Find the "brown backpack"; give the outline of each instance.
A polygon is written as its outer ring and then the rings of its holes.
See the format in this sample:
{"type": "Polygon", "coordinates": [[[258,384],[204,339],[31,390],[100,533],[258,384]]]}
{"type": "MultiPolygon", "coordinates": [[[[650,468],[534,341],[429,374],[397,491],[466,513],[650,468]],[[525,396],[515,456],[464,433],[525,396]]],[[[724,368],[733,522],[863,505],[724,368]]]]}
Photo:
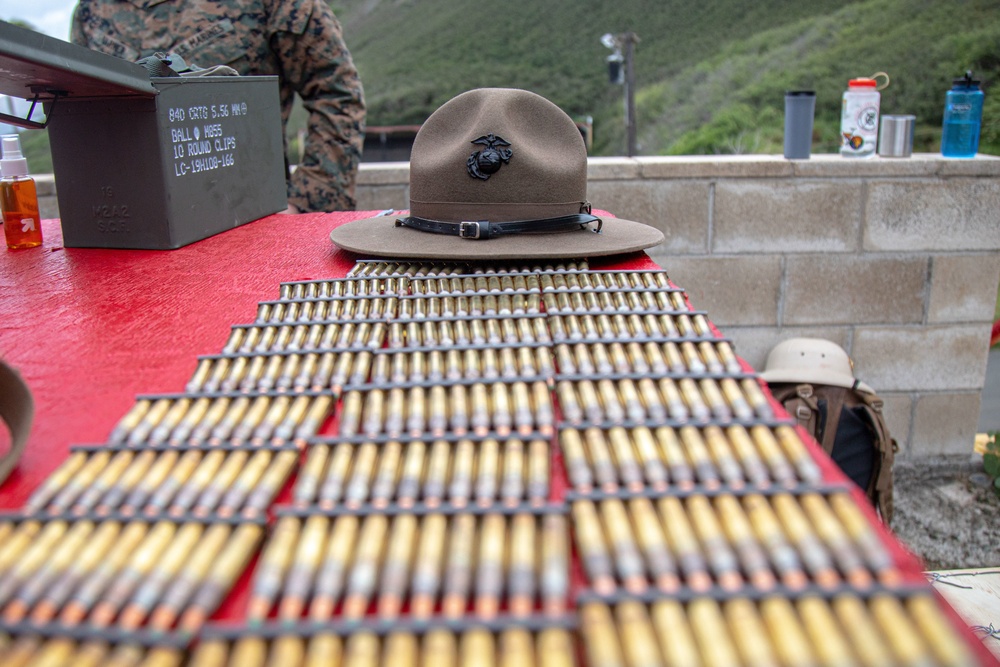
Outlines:
{"type": "Polygon", "coordinates": [[[843,408],[860,408],[854,412],[860,415],[872,437],[874,465],[868,486],[864,491],[878,510],[885,524],[889,525],[893,512],[893,487],[892,468],[895,454],[898,450],[898,444],[890,435],[882,413],[883,402],[877,395],[848,388],[827,385],[793,384],[770,384],[771,393],[785,408],[819,443],[827,454],[832,454],[843,408]]]}

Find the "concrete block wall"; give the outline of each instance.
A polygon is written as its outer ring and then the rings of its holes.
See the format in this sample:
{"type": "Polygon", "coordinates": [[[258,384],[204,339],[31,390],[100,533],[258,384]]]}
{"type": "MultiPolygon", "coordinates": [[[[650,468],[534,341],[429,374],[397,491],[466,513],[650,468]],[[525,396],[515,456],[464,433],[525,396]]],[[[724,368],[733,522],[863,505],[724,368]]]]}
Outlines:
{"type": "MultiPolygon", "coordinates": [[[[885,397],[887,421],[906,458],[970,453],[979,415],[991,326],[1000,275],[1000,158],[982,156],[969,160],[947,160],[936,155],[916,155],[911,158],[852,160],[835,155],[817,155],[805,161],[789,161],[775,155],[690,157],[590,158],[587,195],[595,207],[661,228],[667,241],[648,252],[734,342],[738,353],[760,371],[772,345],[793,336],[816,336],[833,340],[846,349],[855,361],[855,372],[885,397]]],[[[408,208],[408,163],[362,164],[358,185],[358,209],[408,208]]]]}

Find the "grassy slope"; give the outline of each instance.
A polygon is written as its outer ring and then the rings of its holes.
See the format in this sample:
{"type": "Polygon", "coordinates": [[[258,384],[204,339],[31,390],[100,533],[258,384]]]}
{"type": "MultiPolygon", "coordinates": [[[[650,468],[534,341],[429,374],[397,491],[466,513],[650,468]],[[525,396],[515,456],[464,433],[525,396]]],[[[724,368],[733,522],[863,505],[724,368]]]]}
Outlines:
{"type": "MultiPolygon", "coordinates": [[[[813,86],[817,91],[817,150],[835,150],[838,130],[840,96],[848,78],[885,70],[894,80],[882,95],[884,113],[915,113],[918,117],[918,150],[937,150],[943,98],[952,78],[969,67],[984,71],[987,86],[999,75],[1000,11],[994,0],[972,0],[944,3],[933,0],[828,0],[806,3],[788,0],[690,2],[686,0],[507,0],[501,4],[468,0],[341,0],[334,6],[345,26],[348,42],[365,82],[372,124],[416,123],[457,92],[480,85],[521,86],[545,95],[575,116],[592,115],[595,119],[595,153],[615,154],[623,147],[621,88],[607,84],[604,60],[609,53],[599,42],[600,34],[631,29],[640,36],[636,59],[641,153],[781,152],[784,89],[813,86]]],[[[984,148],[1000,153],[1000,130],[984,128],[984,148]]],[[[998,117],[1000,110],[989,93],[987,119],[998,117]]]]}

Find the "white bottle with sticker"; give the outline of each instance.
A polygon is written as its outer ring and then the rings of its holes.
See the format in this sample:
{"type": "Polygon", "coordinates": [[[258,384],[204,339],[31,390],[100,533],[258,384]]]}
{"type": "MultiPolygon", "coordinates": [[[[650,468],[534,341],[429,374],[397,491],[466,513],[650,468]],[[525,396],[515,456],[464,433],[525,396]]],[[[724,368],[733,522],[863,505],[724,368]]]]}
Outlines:
{"type": "Polygon", "coordinates": [[[842,100],[841,133],[841,155],[847,157],[871,157],[875,155],[878,137],[880,105],[880,90],[888,84],[888,76],[883,73],[879,73],[870,78],[858,78],[850,80],[848,89],[844,92],[842,100]],[[887,82],[879,87],[876,77],[884,76],[887,82]]]}

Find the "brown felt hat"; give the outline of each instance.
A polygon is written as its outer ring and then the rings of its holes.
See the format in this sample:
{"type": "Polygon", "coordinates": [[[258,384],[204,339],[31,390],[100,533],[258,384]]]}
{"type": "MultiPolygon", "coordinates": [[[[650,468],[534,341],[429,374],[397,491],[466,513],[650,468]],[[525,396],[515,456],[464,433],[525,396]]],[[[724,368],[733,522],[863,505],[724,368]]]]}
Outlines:
{"type": "Polygon", "coordinates": [[[535,93],[514,89],[483,88],[462,93],[444,104],[428,118],[415,137],[410,164],[410,209],[408,217],[375,217],[352,222],[334,229],[329,236],[340,248],[369,256],[464,260],[491,260],[531,258],[582,258],[638,251],[662,243],[664,234],[654,227],[625,219],[593,216],[587,197],[587,158],[585,144],[575,123],[557,106],[535,93]]]}

